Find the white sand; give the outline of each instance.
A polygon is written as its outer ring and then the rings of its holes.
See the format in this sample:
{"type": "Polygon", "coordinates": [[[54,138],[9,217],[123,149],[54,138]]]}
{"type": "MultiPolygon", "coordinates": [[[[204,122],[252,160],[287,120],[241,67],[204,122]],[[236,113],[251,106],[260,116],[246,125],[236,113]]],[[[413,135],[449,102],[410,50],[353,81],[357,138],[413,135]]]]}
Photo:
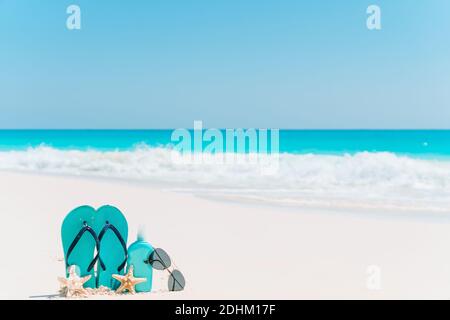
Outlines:
{"type": "Polygon", "coordinates": [[[65,215],[76,206],[87,204],[97,207],[106,204],[115,205],[122,210],[128,219],[130,227],[129,243],[134,241],[138,227],[142,224],[151,243],[168,251],[187,278],[187,289],[180,293],[154,293],[132,297],[155,299],[163,298],[250,299],[359,298],[363,299],[394,298],[450,298],[450,219],[402,213],[369,213],[323,212],[300,209],[267,207],[257,205],[207,200],[190,195],[178,194],[124,182],[63,177],[31,175],[2,172],[0,176],[0,202],[1,224],[0,242],[1,254],[0,272],[3,281],[0,287],[0,298],[44,298],[57,292],[58,286],[56,278],[64,273],[63,253],[60,241],[60,225],[65,215]],[[368,265],[378,265],[381,269],[381,290],[371,290],[366,287],[368,265]]]}

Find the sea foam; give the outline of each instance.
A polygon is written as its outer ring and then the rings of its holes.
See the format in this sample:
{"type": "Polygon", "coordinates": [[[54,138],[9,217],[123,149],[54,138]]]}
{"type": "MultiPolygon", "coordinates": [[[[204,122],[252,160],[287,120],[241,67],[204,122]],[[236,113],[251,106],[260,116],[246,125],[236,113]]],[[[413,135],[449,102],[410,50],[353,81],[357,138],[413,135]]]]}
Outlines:
{"type": "MultiPolygon", "coordinates": [[[[173,161],[173,151],[167,148],[150,148],[142,145],[128,151],[64,150],[43,146],[25,150],[7,151],[0,151],[0,169],[29,172],[136,180],[163,184],[165,188],[180,191],[191,192],[201,195],[297,206],[386,208],[416,210],[450,211],[450,162],[441,160],[427,160],[401,156],[391,153],[378,153],[362,152],[351,155],[279,154],[277,171],[270,174],[261,174],[260,166],[244,161],[236,161],[232,163],[177,163],[173,161]]],[[[241,158],[246,155],[234,155],[241,158]]]]}

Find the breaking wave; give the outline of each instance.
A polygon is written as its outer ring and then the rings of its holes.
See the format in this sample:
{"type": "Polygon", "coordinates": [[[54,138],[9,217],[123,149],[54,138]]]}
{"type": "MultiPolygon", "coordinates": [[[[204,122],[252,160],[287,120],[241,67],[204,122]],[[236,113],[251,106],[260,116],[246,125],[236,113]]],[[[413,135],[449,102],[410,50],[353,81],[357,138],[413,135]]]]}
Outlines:
{"type": "MultiPolygon", "coordinates": [[[[412,210],[425,210],[450,211],[450,161],[417,159],[392,153],[374,153],[364,152],[351,155],[287,154],[280,154],[278,158],[269,161],[277,161],[277,170],[265,175],[260,165],[244,160],[231,163],[223,163],[211,161],[206,163],[181,163],[174,161],[172,149],[166,148],[150,148],[146,146],[139,146],[129,151],[63,150],[42,146],[25,150],[7,151],[0,151],[0,170],[43,173],[136,180],[152,183],[162,183],[167,188],[178,191],[190,192],[205,196],[224,197],[250,201],[267,202],[273,204],[330,207],[398,208],[412,210]]],[[[235,154],[238,159],[249,155],[235,154]]],[[[213,158],[223,155],[209,155],[213,158]]]]}

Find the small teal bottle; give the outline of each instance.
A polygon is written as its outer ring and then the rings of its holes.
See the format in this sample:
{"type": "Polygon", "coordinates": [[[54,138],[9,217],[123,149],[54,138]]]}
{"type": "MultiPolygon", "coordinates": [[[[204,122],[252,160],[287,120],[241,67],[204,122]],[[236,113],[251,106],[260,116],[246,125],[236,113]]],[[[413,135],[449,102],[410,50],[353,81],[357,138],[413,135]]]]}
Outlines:
{"type": "Polygon", "coordinates": [[[136,292],[150,292],[152,289],[152,280],[153,270],[152,266],[148,262],[149,256],[153,253],[154,249],[149,243],[145,241],[141,235],[138,235],[137,240],[129,246],[128,250],[127,267],[127,272],[132,264],[134,268],[134,277],[139,278],[146,278],[147,280],[139,284],[137,284],[135,288],[136,292]]]}

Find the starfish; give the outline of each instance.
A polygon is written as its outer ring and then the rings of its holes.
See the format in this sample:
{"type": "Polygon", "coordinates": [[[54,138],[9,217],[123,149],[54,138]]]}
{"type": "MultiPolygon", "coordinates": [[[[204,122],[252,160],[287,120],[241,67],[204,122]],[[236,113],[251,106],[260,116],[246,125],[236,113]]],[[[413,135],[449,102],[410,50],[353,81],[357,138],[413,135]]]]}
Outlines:
{"type": "Polygon", "coordinates": [[[144,278],[135,278],[133,274],[134,269],[132,265],[131,265],[126,275],[123,275],[113,274],[112,277],[120,282],[121,284],[117,290],[115,291],[118,293],[122,293],[126,291],[127,291],[132,294],[136,293],[135,290],[135,286],[140,283],[144,282],[148,279],[144,278]]]}
{"type": "Polygon", "coordinates": [[[90,275],[83,277],[79,277],[76,272],[76,267],[77,266],[73,265],[69,267],[69,274],[68,278],[57,277],[61,285],[61,292],[64,296],[69,297],[82,297],[87,296],[87,290],[82,286],[92,277],[90,275]]]}

